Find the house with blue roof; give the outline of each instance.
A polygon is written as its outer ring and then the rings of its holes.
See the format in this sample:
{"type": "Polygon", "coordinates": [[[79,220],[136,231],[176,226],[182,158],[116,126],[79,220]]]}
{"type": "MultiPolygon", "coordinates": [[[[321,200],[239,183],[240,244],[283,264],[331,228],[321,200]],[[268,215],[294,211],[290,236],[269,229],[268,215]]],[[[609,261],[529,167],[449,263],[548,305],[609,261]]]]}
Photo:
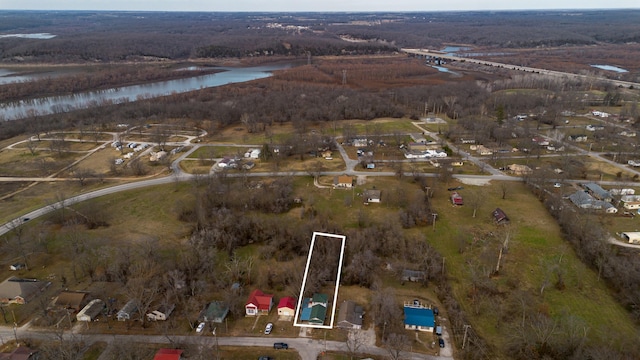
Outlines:
{"type": "Polygon", "coordinates": [[[404,322],[405,326],[405,329],[422,331],[429,332],[434,332],[435,322],[434,314],[432,309],[420,305],[412,304],[404,304],[404,314],[405,318],[404,322]]]}
{"type": "Polygon", "coordinates": [[[328,296],[325,294],[314,294],[312,298],[303,298],[301,310],[300,320],[314,324],[318,324],[322,325],[325,320],[328,304],[328,296]]]}

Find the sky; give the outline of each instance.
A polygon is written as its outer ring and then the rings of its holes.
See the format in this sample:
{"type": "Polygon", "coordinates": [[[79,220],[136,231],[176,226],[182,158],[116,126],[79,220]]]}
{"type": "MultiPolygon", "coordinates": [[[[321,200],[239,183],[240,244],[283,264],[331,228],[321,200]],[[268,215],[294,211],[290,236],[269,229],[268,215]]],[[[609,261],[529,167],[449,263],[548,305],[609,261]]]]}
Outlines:
{"type": "Polygon", "coordinates": [[[629,8],[640,9],[640,0],[539,0],[535,1],[529,0],[522,1],[514,0],[394,0],[317,0],[313,1],[273,0],[0,0],[0,10],[111,10],[144,11],[236,11],[241,12],[264,11],[274,12],[327,11],[335,12],[348,11],[379,11],[384,12],[399,11],[492,10],[562,9],[604,9],[629,8]]]}

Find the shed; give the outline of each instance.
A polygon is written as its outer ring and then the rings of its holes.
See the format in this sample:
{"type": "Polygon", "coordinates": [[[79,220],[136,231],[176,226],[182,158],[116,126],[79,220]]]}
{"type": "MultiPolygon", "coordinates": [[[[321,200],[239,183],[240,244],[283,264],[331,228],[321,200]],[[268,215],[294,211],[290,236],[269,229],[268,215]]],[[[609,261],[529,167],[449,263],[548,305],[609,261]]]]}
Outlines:
{"type": "Polygon", "coordinates": [[[99,299],[94,299],[87,304],[76,316],[77,321],[91,321],[103,311],[105,307],[105,302],[99,299]]]}
{"type": "Polygon", "coordinates": [[[451,195],[451,201],[453,205],[463,205],[464,203],[462,196],[457,192],[453,192],[451,195]]]}
{"type": "Polygon", "coordinates": [[[498,208],[496,208],[492,213],[492,215],[496,224],[509,224],[510,220],[506,214],[502,209],[498,208]]]}

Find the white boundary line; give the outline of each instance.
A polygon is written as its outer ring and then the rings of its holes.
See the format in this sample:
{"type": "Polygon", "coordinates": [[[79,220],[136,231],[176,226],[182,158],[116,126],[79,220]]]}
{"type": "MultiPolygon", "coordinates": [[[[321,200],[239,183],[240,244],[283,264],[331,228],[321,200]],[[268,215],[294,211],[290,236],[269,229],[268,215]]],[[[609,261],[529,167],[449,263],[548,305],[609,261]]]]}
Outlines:
{"type": "Polygon", "coordinates": [[[332,329],[334,321],[337,304],[338,293],[340,282],[344,253],[346,242],[346,236],[319,232],[314,232],[311,243],[303,278],[302,284],[294,317],[294,326],[301,327],[327,329],[332,329]],[[330,324],[328,325],[317,325],[302,323],[298,323],[298,317],[300,313],[308,274],[309,267],[313,251],[315,244],[316,236],[323,236],[325,237],[341,239],[341,249],[335,285],[333,303],[330,324]]]}

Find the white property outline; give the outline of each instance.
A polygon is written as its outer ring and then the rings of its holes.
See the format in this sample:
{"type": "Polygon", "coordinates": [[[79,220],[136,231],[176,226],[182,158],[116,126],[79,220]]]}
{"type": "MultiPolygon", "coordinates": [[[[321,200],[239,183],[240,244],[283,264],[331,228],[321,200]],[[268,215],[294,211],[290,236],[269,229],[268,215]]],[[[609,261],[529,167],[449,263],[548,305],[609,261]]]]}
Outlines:
{"type": "Polygon", "coordinates": [[[343,261],[344,251],[346,243],[346,236],[319,232],[314,232],[311,243],[302,283],[302,285],[298,299],[294,320],[294,326],[301,327],[328,329],[332,329],[334,321],[339,287],[340,283],[341,271],[343,261]],[[298,323],[298,317],[300,313],[309,268],[314,246],[315,244],[316,236],[321,236],[340,239],[342,240],[341,249],[336,279],[336,283],[334,291],[333,306],[331,316],[331,320],[329,325],[315,325],[302,323],[298,323]]]}

